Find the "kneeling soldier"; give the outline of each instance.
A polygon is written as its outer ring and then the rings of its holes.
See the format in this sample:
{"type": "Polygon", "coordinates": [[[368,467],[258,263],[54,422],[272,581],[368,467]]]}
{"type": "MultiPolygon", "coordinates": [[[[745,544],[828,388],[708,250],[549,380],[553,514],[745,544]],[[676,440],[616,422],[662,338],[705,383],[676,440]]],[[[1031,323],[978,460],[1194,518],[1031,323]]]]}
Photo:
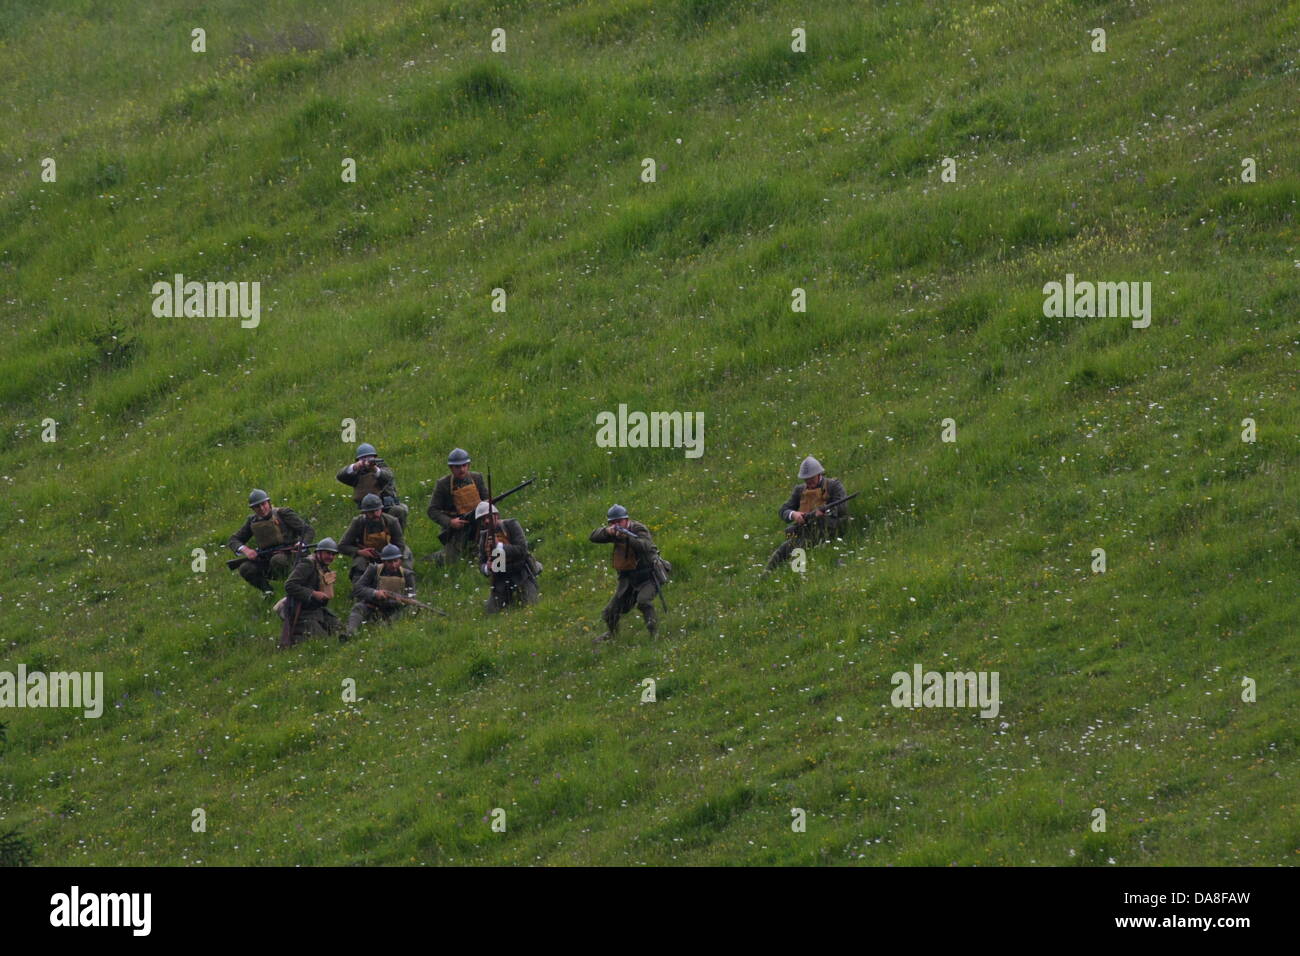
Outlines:
{"type": "Polygon", "coordinates": [[[379,621],[387,623],[402,615],[406,605],[396,599],[400,597],[415,598],[415,576],[413,571],[402,567],[402,549],[390,543],[384,547],[380,555],[381,564],[371,564],[353,587],[352,593],[357,600],[350,613],[345,633],[340,636],[340,641],[347,641],[366,622],[379,621]]]}
{"type": "Polygon", "coordinates": [[[472,554],[478,530],[475,518],[460,518],[466,514],[473,515],[479,503],[490,497],[482,474],[470,471],[470,456],[462,449],[456,448],[449,454],[448,463],[451,473],[439,479],[432,494],[427,511],[430,518],[441,526],[439,537],[445,548],[434,557],[439,565],[452,565],[459,557],[472,554]]]}
{"type": "Polygon", "coordinates": [[[355,460],[352,464],[345,466],[335,475],[338,481],[352,487],[354,500],[359,506],[366,494],[375,494],[381,499],[383,511],[397,517],[404,531],[409,513],[409,507],[401,502],[396,486],[393,470],[379,457],[374,446],[365,442],[357,447],[355,460]]]}
{"type": "Polygon", "coordinates": [[[295,562],[301,546],[310,544],[314,537],[314,529],[291,509],[284,507],[273,507],[267,492],[261,489],[253,489],[248,500],[252,513],[240,529],[231,536],[227,544],[238,555],[246,559],[237,568],[244,580],[265,594],[271,594],[270,581],[286,578],[295,562]],[[256,548],[247,545],[250,539],[254,541],[256,548]]]}
{"type": "Polygon", "coordinates": [[[823,468],[818,460],[810,456],[801,463],[798,475],[803,484],[796,485],[785,503],[779,510],[781,520],[793,523],[786,529],[787,540],[772,553],[765,569],[771,571],[790,558],[792,552],[796,547],[809,548],[839,535],[849,520],[844,502],[848,497],[842,483],[837,479],[825,477],[823,468]]]}
{"type": "Polygon", "coordinates": [[[408,569],[412,563],[411,555],[405,544],[401,525],[397,518],[383,512],[381,500],[375,494],[367,494],[360,503],[362,513],[352,520],[340,541],[338,551],[353,558],[349,577],[354,583],[372,563],[380,560],[380,552],[387,544],[393,544],[403,551],[403,562],[408,569]]]}
{"type": "Polygon", "coordinates": [[[529,552],[523,528],[516,519],[501,519],[497,508],[485,500],[478,505],[474,515],[480,530],[477,550],[479,566],[483,574],[491,579],[491,591],[484,609],[489,613],[495,613],[514,603],[534,604],[539,596],[536,577],[541,568],[529,552]]]}
{"type": "Polygon", "coordinates": [[[341,621],[326,607],[334,595],[336,572],[330,570],[330,565],[338,554],[338,548],[332,538],[326,537],[318,543],[312,556],[299,562],[290,574],[285,584],[286,599],[281,603],[279,612],[284,620],[279,647],[283,648],[297,643],[304,638],[323,635],[337,631],[341,621]]]}
{"type": "Polygon", "coordinates": [[[635,606],[640,610],[651,638],[656,637],[657,619],[653,601],[667,577],[668,564],[660,558],[649,529],[639,522],[632,521],[623,505],[614,504],[607,513],[608,524],[594,530],[589,537],[593,543],[602,544],[613,542],[612,562],[618,573],[618,581],[615,593],[602,612],[608,630],[596,641],[606,641],[616,636],[620,618],[635,606]]]}

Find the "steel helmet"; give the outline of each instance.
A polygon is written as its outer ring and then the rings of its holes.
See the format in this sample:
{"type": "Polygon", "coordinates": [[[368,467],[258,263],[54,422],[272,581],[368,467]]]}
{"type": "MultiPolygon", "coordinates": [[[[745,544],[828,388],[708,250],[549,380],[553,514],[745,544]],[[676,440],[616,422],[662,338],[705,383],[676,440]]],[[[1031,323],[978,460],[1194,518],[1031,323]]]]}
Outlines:
{"type": "Polygon", "coordinates": [[[360,510],[365,511],[380,510],[383,506],[382,500],[376,495],[372,493],[367,493],[361,500],[359,506],[360,510]]]}
{"type": "Polygon", "coordinates": [[[626,518],[630,515],[626,508],[618,504],[614,504],[607,512],[607,519],[611,521],[626,518]]]}
{"type": "Polygon", "coordinates": [[[475,510],[474,515],[475,519],[481,518],[487,514],[490,507],[492,514],[499,514],[499,510],[493,505],[486,501],[480,501],[475,510]]]}
{"type": "Polygon", "coordinates": [[[447,460],[448,465],[460,465],[469,464],[471,460],[467,452],[460,448],[455,448],[450,453],[447,460]]]}
{"type": "Polygon", "coordinates": [[[819,461],[812,456],[808,456],[802,462],[797,476],[801,479],[807,479],[824,473],[824,469],[819,461]]]}
{"type": "Polygon", "coordinates": [[[356,459],[358,460],[364,457],[373,456],[377,456],[377,451],[375,447],[368,443],[361,443],[356,450],[356,459]]]}
{"type": "Polygon", "coordinates": [[[388,561],[401,559],[403,555],[402,549],[391,543],[385,546],[380,553],[380,559],[383,561],[388,561]]]}
{"type": "Polygon", "coordinates": [[[339,550],[333,538],[325,537],[315,544],[315,551],[324,551],[338,554],[339,550]]]}
{"type": "Polygon", "coordinates": [[[263,502],[270,500],[270,496],[265,490],[259,489],[253,489],[249,496],[248,501],[250,507],[254,507],[263,502]]]}

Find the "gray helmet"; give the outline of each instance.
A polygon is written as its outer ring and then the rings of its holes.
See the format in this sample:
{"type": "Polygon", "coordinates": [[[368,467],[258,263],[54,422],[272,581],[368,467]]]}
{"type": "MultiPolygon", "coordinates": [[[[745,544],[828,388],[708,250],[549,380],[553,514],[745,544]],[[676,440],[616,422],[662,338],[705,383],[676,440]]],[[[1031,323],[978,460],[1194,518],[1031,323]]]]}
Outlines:
{"type": "Polygon", "coordinates": [[[495,505],[491,505],[486,501],[480,501],[475,510],[474,515],[475,519],[479,519],[486,515],[490,506],[492,514],[499,514],[499,511],[495,505]]]}
{"type": "Polygon", "coordinates": [[[807,479],[824,473],[824,469],[819,461],[812,456],[808,456],[802,461],[798,474],[799,479],[807,479]]]}
{"type": "Polygon", "coordinates": [[[314,545],[316,551],[324,551],[338,554],[339,550],[333,538],[325,537],[314,545]]]}
{"type": "Polygon", "coordinates": [[[467,452],[460,448],[455,448],[450,453],[447,460],[448,465],[462,465],[469,464],[471,460],[467,452]]]}
{"type": "Polygon", "coordinates": [[[611,521],[626,518],[630,515],[626,508],[618,504],[614,504],[607,512],[607,519],[611,521]]]}
{"type": "Polygon", "coordinates": [[[374,446],[368,443],[361,443],[356,450],[356,459],[369,456],[377,456],[377,451],[374,446]]]}
{"type": "Polygon", "coordinates": [[[360,510],[365,511],[380,510],[383,506],[382,500],[375,494],[369,493],[362,498],[359,506],[360,510]]]}
{"type": "Polygon", "coordinates": [[[259,489],[253,489],[248,498],[249,506],[254,507],[263,502],[270,500],[270,496],[265,490],[259,489]]]}
{"type": "Polygon", "coordinates": [[[388,561],[401,559],[404,555],[402,549],[395,545],[390,543],[385,546],[380,553],[380,559],[383,561],[388,561]]]}

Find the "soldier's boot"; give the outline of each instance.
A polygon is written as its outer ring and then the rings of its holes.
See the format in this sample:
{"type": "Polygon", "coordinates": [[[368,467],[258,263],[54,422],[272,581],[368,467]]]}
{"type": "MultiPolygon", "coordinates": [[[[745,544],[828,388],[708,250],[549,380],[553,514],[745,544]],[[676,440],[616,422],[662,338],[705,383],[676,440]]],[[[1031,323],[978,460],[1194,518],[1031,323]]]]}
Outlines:
{"type": "Polygon", "coordinates": [[[607,628],[606,632],[594,639],[594,643],[602,643],[615,639],[618,633],[620,614],[616,608],[606,607],[602,615],[607,628]]]}
{"type": "Polygon", "coordinates": [[[354,636],[366,620],[368,607],[363,602],[357,602],[352,608],[343,631],[339,635],[339,643],[346,643],[354,636]]]}

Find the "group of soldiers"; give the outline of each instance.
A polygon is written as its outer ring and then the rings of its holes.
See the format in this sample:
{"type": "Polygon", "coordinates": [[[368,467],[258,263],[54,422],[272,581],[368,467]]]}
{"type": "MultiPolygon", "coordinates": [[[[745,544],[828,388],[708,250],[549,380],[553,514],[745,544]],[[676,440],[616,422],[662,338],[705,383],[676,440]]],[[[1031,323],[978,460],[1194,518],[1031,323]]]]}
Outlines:
{"type": "MultiPolygon", "coordinates": [[[[352,488],[358,512],[337,543],[330,536],[314,542],[315,529],[289,507],[275,506],[266,490],[254,489],[249,497],[250,516],[227,542],[236,557],[229,562],[252,587],[273,598],[272,581],[284,580],[284,598],[274,606],[283,623],[280,646],[287,647],[309,637],[338,633],[340,641],[350,640],[365,623],[391,622],[413,605],[440,613],[417,599],[413,557],[404,537],[409,510],[398,494],[394,473],[371,444],[358,445],[354,461],[340,469],[336,480],[352,488]],[[352,607],[345,624],[328,608],[335,595],[336,572],[331,566],[340,553],[349,557],[352,607]]],[[[438,480],[428,504],[427,515],[440,526],[441,551],[432,556],[437,564],[447,566],[471,557],[491,585],[484,609],[491,614],[517,604],[537,602],[542,566],[533,556],[522,525],[514,518],[503,518],[496,504],[532,480],[493,498],[482,474],[471,470],[469,453],[456,447],[447,458],[449,473],[438,480]]],[[[612,565],[617,574],[617,589],[601,614],[607,629],[596,642],[616,637],[621,617],[637,608],[652,639],[658,632],[655,598],[668,610],[662,591],[672,572],[671,564],[660,555],[649,529],[617,503],[608,510],[605,523],[590,533],[591,543],[612,545],[612,565]]],[[[841,534],[848,519],[844,486],[826,475],[818,460],[809,456],[800,466],[800,481],[780,510],[781,519],[789,523],[786,540],[773,552],[766,566],[769,572],[788,560],[796,548],[813,546],[841,534]]]]}

